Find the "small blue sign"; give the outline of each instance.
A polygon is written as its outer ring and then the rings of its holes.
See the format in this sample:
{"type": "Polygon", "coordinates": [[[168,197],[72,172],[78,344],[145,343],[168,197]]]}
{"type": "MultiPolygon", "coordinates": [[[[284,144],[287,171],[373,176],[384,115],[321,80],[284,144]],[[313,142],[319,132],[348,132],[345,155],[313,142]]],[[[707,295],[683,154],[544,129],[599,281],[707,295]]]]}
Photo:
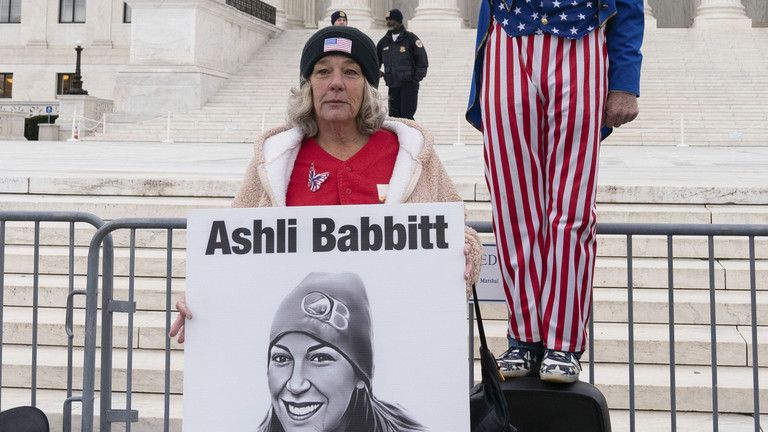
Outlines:
{"type": "Polygon", "coordinates": [[[53,111],[53,107],[51,106],[46,106],[45,111],[47,114],[51,114],[53,111]]]}

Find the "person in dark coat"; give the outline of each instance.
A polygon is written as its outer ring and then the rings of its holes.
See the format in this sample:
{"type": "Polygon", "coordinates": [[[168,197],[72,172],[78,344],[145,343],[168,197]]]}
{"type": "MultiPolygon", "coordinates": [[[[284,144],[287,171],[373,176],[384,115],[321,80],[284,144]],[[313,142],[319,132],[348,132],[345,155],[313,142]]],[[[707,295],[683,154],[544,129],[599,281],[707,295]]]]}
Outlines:
{"type": "Polygon", "coordinates": [[[413,119],[417,108],[419,85],[420,81],[426,76],[428,67],[428,58],[423,42],[414,34],[406,30],[403,24],[403,14],[397,9],[391,9],[386,16],[386,22],[389,30],[383,38],[377,43],[377,52],[380,66],[384,66],[383,78],[389,89],[389,116],[394,117],[413,119]]]}

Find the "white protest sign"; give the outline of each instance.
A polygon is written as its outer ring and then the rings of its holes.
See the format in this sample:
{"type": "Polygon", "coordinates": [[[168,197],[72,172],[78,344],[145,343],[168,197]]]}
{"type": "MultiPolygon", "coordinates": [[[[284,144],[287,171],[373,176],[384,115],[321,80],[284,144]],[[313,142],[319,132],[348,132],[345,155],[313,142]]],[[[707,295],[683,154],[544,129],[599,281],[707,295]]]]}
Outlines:
{"type": "Polygon", "coordinates": [[[462,203],[434,204],[333,206],[192,211],[188,218],[187,273],[187,303],[194,315],[186,327],[183,428],[185,432],[237,431],[269,431],[282,427],[284,431],[379,430],[361,422],[366,418],[412,425],[395,430],[469,431],[466,301],[463,276],[464,216],[462,203]]]}

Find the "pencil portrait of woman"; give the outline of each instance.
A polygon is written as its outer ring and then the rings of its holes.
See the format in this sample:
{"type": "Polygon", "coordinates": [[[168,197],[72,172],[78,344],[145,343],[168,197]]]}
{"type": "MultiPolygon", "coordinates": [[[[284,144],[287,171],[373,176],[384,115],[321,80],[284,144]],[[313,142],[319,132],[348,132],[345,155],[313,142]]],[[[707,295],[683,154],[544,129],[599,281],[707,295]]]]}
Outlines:
{"type": "Polygon", "coordinates": [[[364,284],[358,274],[348,273],[311,273],[287,295],[278,308],[271,327],[267,357],[267,377],[271,403],[266,416],[258,429],[259,432],[395,432],[424,431],[424,427],[414,419],[399,405],[382,401],[375,397],[371,386],[374,369],[371,318],[369,304],[364,284]]]}

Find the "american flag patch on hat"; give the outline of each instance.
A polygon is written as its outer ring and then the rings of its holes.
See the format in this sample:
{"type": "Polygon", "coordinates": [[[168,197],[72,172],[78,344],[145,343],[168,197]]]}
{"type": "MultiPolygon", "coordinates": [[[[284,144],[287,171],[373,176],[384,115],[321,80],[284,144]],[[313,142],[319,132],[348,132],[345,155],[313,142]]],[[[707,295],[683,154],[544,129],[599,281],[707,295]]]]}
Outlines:
{"type": "Polygon", "coordinates": [[[339,51],[349,53],[351,54],[352,42],[351,40],[344,38],[336,37],[338,38],[329,38],[325,39],[324,44],[324,52],[335,51],[339,51]]]}

